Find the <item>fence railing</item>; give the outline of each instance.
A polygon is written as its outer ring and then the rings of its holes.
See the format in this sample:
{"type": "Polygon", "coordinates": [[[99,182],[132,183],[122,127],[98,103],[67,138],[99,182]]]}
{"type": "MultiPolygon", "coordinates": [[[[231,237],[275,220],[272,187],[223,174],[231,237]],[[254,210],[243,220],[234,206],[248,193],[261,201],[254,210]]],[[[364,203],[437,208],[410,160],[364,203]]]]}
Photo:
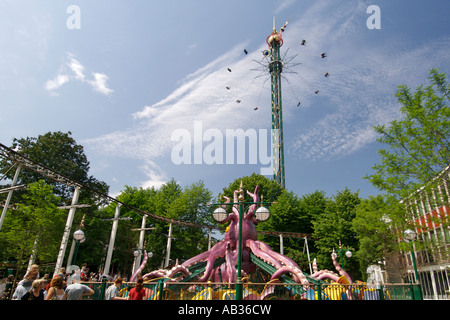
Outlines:
{"type": "MultiPolygon", "coordinates": [[[[381,285],[359,284],[348,285],[332,284],[309,285],[274,283],[243,283],[243,299],[246,300],[422,300],[421,289],[419,284],[385,284],[381,285]]],[[[186,283],[174,282],[168,282],[163,279],[159,281],[144,283],[145,295],[146,300],[236,300],[236,287],[234,284],[222,283],[206,283],[190,282],[186,283]]],[[[107,282],[89,282],[84,284],[94,290],[94,294],[88,297],[89,300],[104,300],[106,288],[115,284],[107,282]]],[[[129,290],[135,286],[135,283],[123,283],[120,289],[120,297],[127,297],[129,290]]]]}

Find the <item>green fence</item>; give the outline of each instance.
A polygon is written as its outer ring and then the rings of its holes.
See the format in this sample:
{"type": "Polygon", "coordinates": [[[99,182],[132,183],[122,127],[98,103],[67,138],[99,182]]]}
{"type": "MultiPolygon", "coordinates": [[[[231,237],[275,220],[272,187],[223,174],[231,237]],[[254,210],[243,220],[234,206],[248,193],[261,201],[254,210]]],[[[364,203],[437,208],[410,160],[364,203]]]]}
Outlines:
{"type": "MultiPolygon", "coordinates": [[[[373,285],[362,284],[352,285],[329,284],[309,285],[274,283],[245,283],[242,286],[244,300],[422,300],[420,285],[416,284],[395,284],[373,285]]],[[[236,285],[232,284],[218,283],[206,283],[190,282],[186,283],[174,282],[167,282],[167,279],[161,279],[157,281],[144,283],[144,287],[146,292],[145,299],[150,300],[236,300],[236,285]]],[[[95,294],[85,298],[91,300],[103,300],[106,289],[114,283],[96,283],[90,282],[85,284],[94,290],[95,294]]],[[[123,283],[120,289],[120,297],[126,297],[130,289],[134,287],[135,283],[123,283]]]]}

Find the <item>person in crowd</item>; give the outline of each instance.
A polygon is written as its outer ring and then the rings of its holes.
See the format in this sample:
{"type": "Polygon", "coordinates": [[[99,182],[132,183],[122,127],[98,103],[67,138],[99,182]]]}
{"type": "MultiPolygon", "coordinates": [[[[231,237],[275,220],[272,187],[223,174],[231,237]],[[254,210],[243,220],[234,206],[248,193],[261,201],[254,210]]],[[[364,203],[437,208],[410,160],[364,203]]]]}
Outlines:
{"type": "Polygon", "coordinates": [[[66,270],[63,266],[62,269],[61,267],[58,274],[63,280],[65,279],[67,275],[66,274],[66,270]]]}
{"type": "Polygon", "coordinates": [[[12,300],[20,300],[24,294],[25,295],[32,287],[32,285],[33,281],[37,279],[37,273],[33,272],[28,272],[24,278],[24,279],[19,282],[14,293],[12,297],[12,300]]]}
{"type": "Polygon", "coordinates": [[[80,275],[78,272],[73,278],[72,282],[74,282],[72,284],[68,285],[65,291],[62,299],[65,300],[82,300],[83,297],[92,295],[94,292],[92,289],[87,286],[80,283],[81,281],[80,275]]]}
{"type": "Polygon", "coordinates": [[[20,300],[44,300],[44,289],[46,284],[46,280],[44,279],[37,279],[32,282],[32,286],[30,290],[23,295],[20,300]]]}
{"type": "Polygon", "coordinates": [[[105,293],[105,300],[122,300],[127,298],[121,298],[119,293],[121,285],[122,285],[122,280],[120,277],[115,280],[113,285],[109,286],[105,293]]]}
{"type": "Polygon", "coordinates": [[[14,279],[14,277],[11,273],[6,279],[5,287],[1,297],[0,299],[3,300],[7,300],[11,298],[12,291],[14,279]]]}
{"type": "Polygon", "coordinates": [[[89,268],[88,268],[86,263],[84,263],[82,267],[80,275],[81,277],[81,281],[86,282],[90,281],[89,280],[89,268]]]}
{"type": "Polygon", "coordinates": [[[144,300],[145,296],[145,290],[143,286],[143,277],[142,279],[141,277],[137,279],[135,287],[131,289],[128,295],[128,300],[144,300]]]}
{"type": "Polygon", "coordinates": [[[25,278],[29,278],[38,279],[39,277],[39,266],[37,264],[33,264],[27,272],[24,277],[25,280],[25,278]]]}
{"type": "Polygon", "coordinates": [[[57,275],[51,280],[49,289],[47,291],[47,295],[45,300],[62,300],[62,299],[64,295],[64,290],[63,286],[64,284],[63,280],[61,276],[57,275]]]}

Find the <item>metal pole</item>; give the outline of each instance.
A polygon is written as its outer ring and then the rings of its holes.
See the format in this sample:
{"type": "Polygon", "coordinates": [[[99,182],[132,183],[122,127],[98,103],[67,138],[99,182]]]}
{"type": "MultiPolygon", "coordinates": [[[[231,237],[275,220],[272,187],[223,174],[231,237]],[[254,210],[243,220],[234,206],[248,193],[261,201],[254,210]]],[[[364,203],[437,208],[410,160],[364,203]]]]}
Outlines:
{"type": "Polygon", "coordinates": [[[145,234],[145,228],[147,215],[143,215],[140,233],[139,241],[138,245],[138,249],[140,253],[136,258],[135,265],[133,273],[138,269],[141,263],[141,259],[143,246],[145,234]]]}
{"type": "Polygon", "coordinates": [[[411,243],[410,241],[411,251],[411,255],[413,263],[414,270],[415,276],[415,282],[419,283],[419,278],[417,268],[415,254],[415,252],[412,241],[411,243]]]}
{"type": "Polygon", "coordinates": [[[421,286],[418,273],[416,261],[414,244],[411,240],[410,245],[411,243],[411,254],[413,262],[414,270],[415,274],[416,282],[417,283],[419,288],[418,292],[419,296],[419,300],[423,300],[421,289],[421,286]]]}
{"type": "Polygon", "coordinates": [[[76,241],[74,238],[72,241],[71,248],[69,252],[69,256],[68,257],[66,270],[68,270],[69,266],[72,265],[72,261],[75,249],[76,241]]]}
{"type": "Polygon", "coordinates": [[[310,256],[308,244],[306,235],[305,238],[305,242],[307,253],[308,262],[310,270],[310,274],[312,275],[313,273],[312,269],[310,256]]]}
{"type": "Polygon", "coordinates": [[[76,240],[75,251],[73,257],[73,264],[76,265],[76,261],[79,248],[80,242],[80,240],[76,240]]]}
{"type": "MultiPolygon", "coordinates": [[[[70,233],[74,216],[75,214],[76,208],[74,207],[69,208],[69,212],[64,231],[63,237],[61,243],[57,260],[54,273],[55,275],[59,273],[59,271],[62,266],[63,261],[70,233]]],[[[72,206],[75,206],[77,204],[80,192],[80,187],[76,185],[74,192],[72,202],[72,206]]]]}
{"type": "MultiPolygon", "coordinates": [[[[12,198],[13,190],[11,190],[10,192],[9,190],[5,203],[0,219],[0,231],[2,227],[2,226],[11,198],[12,198]]],[[[19,164],[15,172],[12,183],[11,182],[11,187],[15,186],[17,182],[20,170],[21,170],[22,166],[19,164]]]]}
{"type": "Polygon", "coordinates": [[[244,199],[243,192],[243,186],[242,181],[241,181],[239,200],[239,230],[238,257],[238,264],[236,290],[236,300],[242,300],[243,296],[243,291],[241,274],[242,254],[242,226],[243,212],[243,208],[244,204],[243,203],[244,199]]]}
{"type": "Polygon", "coordinates": [[[167,241],[166,256],[165,261],[164,268],[167,268],[169,264],[170,254],[171,247],[172,231],[172,222],[170,222],[169,226],[168,243],[167,241]]]}
{"type": "MultiPolygon", "coordinates": [[[[72,264],[72,260],[75,262],[73,262],[75,265],[76,257],[77,253],[76,253],[75,254],[75,259],[74,256],[75,248],[78,253],[78,247],[82,240],[75,240],[75,238],[73,238],[71,248],[69,252],[69,256],[68,257],[66,270],[70,269],[69,268],[72,264]]],[[[85,216],[84,214],[80,223],[80,230],[84,228],[84,224],[85,216]]],[[[78,208],[83,207],[86,205],[77,205],[74,207],[78,208]]]]}
{"type": "Polygon", "coordinates": [[[280,254],[284,255],[284,248],[283,241],[283,237],[280,233],[279,238],[280,236],[280,254]]]}
{"type": "Polygon", "coordinates": [[[36,255],[36,250],[38,242],[38,238],[36,238],[33,245],[32,253],[30,257],[27,269],[27,273],[31,268],[31,266],[35,263],[36,255]]]}
{"type": "Polygon", "coordinates": [[[212,230],[210,227],[209,231],[208,240],[208,252],[211,248],[211,242],[212,234],[212,230]]]}
{"type": "Polygon", "coordinates": [[[104,275],[108,276],[111,262],[115,239],[117,231],[118,224],[121,204],[119,203],[118,203],[115,210],[115,214],[110,237],[110,241],[109,243],[106,262],[105,261],[104,275]]]}

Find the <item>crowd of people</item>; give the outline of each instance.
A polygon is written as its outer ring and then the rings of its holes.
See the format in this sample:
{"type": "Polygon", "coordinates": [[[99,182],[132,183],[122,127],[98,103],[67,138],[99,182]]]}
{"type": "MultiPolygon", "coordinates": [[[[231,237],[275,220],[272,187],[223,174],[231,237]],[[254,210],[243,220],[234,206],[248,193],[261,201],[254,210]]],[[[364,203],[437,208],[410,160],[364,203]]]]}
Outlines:
{"type": "Polygon", "coordinates": [[[101,269],[98,274],[89,271],[89,268],[84,264],[80,270],[73,270],[69,275],[63,267],[59,272],[50,279],[47,274],[42,277],[39,276],[39,265],[33,265],[26,273],[22,280],[19,281],[14,290],[14,275],[9,275],[0,287],[0,293],[1,299],[22,300],[81,300],[85,297],[90,296],[94,294],[94,290],[84,283],[102,282],[104,280],[115,283],[108,286],[104,296],[104,300],[143,300],[145,295],[144,293],[142,277],[138,279],[135,287],[130,290],[127,297],[121,297],[120,291],[123,284],[127,278],[122,279],[120,273],[115,275],[111,274],[107,276],[103,275],[101,269]]]}

